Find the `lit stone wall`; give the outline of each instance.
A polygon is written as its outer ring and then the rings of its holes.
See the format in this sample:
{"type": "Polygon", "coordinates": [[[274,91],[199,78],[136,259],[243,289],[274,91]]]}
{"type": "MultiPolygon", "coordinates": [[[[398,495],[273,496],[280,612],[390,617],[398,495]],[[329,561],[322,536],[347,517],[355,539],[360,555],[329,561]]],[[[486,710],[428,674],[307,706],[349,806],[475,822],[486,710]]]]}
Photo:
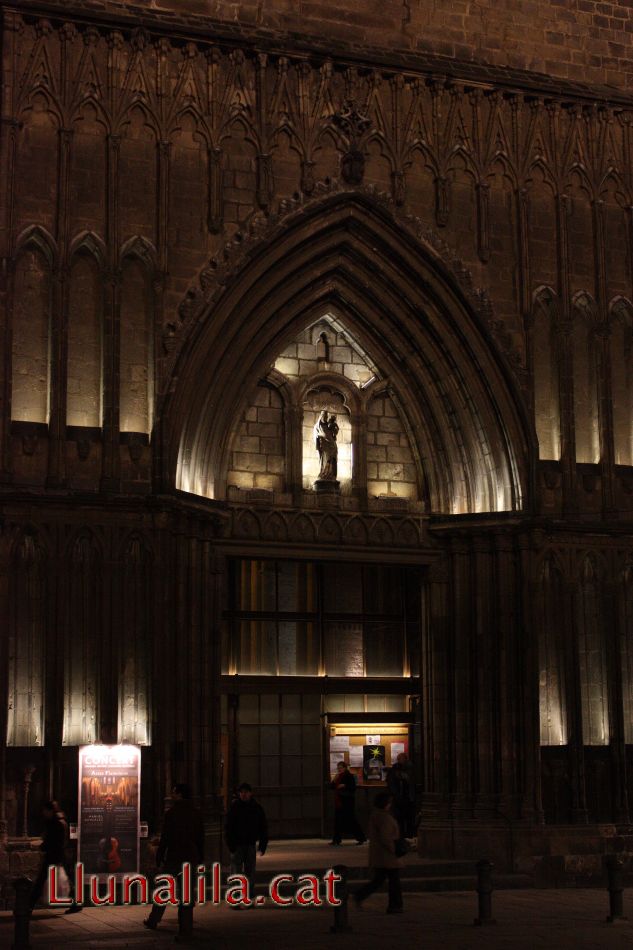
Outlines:
{"type": "Polygon", "coordinates": [[[416,468],[407,435],[392,399],[386,394],[381,394],[371,400],[368,407],[367,422],[367,460],[368,492],[369,496],[396,496],[416,500],[418,495],[416,473],[416,468]]]}
{"type": "Polygon", "coordinates": [[[98,659],[99,631],[92,614],[101,605],[100,574],[96,569],[98,551],[89,538],[84,536],[77,539],[70,555],[71,570],[68,581],[68,589],[65,597],[68,614],[64,626],[64,691],[63,744],[73,746],[95,742],[97,738],[99,687],[98,659]]]}
{"type": "Polygon", "coordinates": [[[8,638],[8,697],[7,746],[40,746],[44,744],[44,700],[46,616],[46,569],[42,550],[36,544],[32,537],[26,535],[16,551],[12,583],[15,598],[8,638]]]}
{"type": "Polygon", "coordinates": [[[289,378],[308,377],[318,372],[325,372],[339,374],[360,387],[369,381],[376,374],[368,359],[351,341],[349,336],[332,322],[323,320],[302,332],[295,341],[288,345],[275,362],[275,368],[289,378]],[[323,332],[327,338],[327,359],[323,356],[319,357],[319,340],[323,332]]]}
{"type": "Polygon", "coordinates": [[[133,259],[125,261],[122,274],[120,410],[121,430],[148,434],[151,430],[152,391],[153,385],[152,327],[149,290],[146,273],[140,262],[133,259]]]}
{"type": "Polygon", "coordinates": [[[615,459],[617,465],[633,465],[633,375],[631,371],[631,363],[633,347],[633,312],[628,304],[623,304],[615,309],[612,322],[611,340],[612,396],[613,400],[615,459]]]}
{"type": "Polygon", "coordinates": [[[633,567],[629,564],[622,573],[620,580],[620,595],[618,599],[619,627],[619,657],[622,669],[624,740],[626,745],[633,745],[633,638],[632,634],[633,628],[633,567]]]}
{"type": "Polygon", "coordinates": [[[602,619],[602,594],[600,581],[592,561],[587,559],[583,567],[583,574],[576,598],[576,613],[582,716],[583,741],[585,745],[608,745],[610,732],[605,627],[602,619]]]}
{"type": "Polygon", "coordinates": [[[540,459],[555,460],[560,459],[560,410],[559,371],[555,322],[555,313],[552,298],[548,295],[542,295],[535,308],[534,319],[534,350],[539,353],[539,360],[534,363],[534,407],[540,459]]]}
{"type": "Polygon", "coordinates": [[[284,487],[285,470],[283,404],[280,395],[272,388],[260,386],[256,391],[250,404],[244,414],[234,439],[227,485],[245,489],[257,488],[282,491],[284,487]]]}
{"type": "Polygon", "coordinates": [[[13,332],[12,418],[16,420],[43,423],[48,422],[49,350],[50,290],[50,273],[43,255],[35,250],[27,249],[20,257],[16,268],[15,281],[15,298],[13,332]]]}
{"type": "Polygon", "coordinates": [[[563,672],[564,668],[564,645],[562,636],[563,626],[562,606],[564,597],[562,576],[550,561],[546,561],[542,569],[535,606],[538,620],[539,640],[538,644],[539,660],[539,698],[540,742],[542,746],[563,745],[567,743],[567,729],[563,672]]]}
{"type": "Polygon", "coordinates": [[[99,427],[101,423],[101,402],[102,384],[101,361],[103,291],[97,262],[88,254],[80,254],[74,262],[71,272],[68,329],[67,425],[99,427]]]}

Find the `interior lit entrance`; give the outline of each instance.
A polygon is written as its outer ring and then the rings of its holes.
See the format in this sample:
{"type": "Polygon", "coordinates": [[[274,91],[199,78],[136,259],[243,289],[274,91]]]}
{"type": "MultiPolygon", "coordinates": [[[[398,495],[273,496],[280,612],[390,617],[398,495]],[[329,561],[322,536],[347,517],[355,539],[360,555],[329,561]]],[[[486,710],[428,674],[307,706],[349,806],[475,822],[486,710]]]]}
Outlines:
{"type": "Polygon", "coordinates": [[[420,568],[403,565],[365,564],[330,561],[235,558],[230,561],[228,608],[225,615],[222,686],[223,788],[226,805],[239,782],[248,781],[267,812],[272,837],[325,836],[330,833],[333,794],[329,787],[335,758],[347,761],[357,778],[357,808],[361,821],[366,819],[373,790],[385,784],[386,771],[401,751],[412,753],[412,726],[411,697],[419,695],[419,682],[422,579],[420,568]]]}

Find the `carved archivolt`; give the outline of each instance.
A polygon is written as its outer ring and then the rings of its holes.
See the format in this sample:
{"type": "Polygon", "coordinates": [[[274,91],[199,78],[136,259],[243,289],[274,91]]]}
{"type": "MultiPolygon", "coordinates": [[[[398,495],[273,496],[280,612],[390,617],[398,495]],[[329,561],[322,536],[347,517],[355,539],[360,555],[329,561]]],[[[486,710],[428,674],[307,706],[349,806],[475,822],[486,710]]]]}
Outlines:
{"type": "Polygon", "coordinates": [[[364,201],[389,214],[393,224],[402,228],[419,242],[422,246],[460,286],[464,295],[498,342],[515,372],[523,381],[524,371],[521,354],[514,348],[510,332],[506,330],[504,322],[495,317],[491,300],[486,291],[476,287],[471,273],[455,255],[444,240],[418,217],[402,211],[392,196],[370,185],[351,187],[342,180],[333,179],[316,183],[311,196],[301,195],[280,201],[278,212],[266,214],[254,212],[247,221],[243,230],[238,231],[224,246],[220,255],[212,257],[198,275],[198,285],[190,287],[178,308],[178,320],[166,323],[163,338],[164,345],[169,357],[166,367],[168,375],[191,328],[212,313],[213,308],[232,281],[237,280],[240,272],[250,260],[308,215],[315,215],[338,197],[361,196],[364,201]]]}

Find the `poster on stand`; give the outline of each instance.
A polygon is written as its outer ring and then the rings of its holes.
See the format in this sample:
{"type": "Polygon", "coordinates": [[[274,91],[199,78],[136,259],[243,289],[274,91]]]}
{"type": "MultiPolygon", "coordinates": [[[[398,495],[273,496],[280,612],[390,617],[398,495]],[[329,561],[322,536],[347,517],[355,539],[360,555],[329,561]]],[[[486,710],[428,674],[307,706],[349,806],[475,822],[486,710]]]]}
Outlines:
{"type": "Polygon", "coordinates": [[[139,869],[140,783],[141,751],[139,747],[130,745],[90,745],[79,749],[79,795],[78,858],[87,874],[136,874],[139,869]]]}
{"type": "Polygon", "coordinates": [[[380,782],[384,781],[385,767],[385,745],[371,745],[365,744],[363,747],[363,770],[365,782],[369,783],[380,782]]]}

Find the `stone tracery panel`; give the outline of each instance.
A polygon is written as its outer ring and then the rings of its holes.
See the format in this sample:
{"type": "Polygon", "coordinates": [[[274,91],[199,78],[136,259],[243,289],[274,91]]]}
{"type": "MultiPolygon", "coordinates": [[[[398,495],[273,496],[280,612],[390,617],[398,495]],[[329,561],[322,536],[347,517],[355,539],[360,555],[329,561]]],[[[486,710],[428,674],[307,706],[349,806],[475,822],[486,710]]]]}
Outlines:
{"type": "Polygon", "coordinates": [[[75,542],[70,553],[71,570],[68,577],[67,617],[64,627],[64,695],[63,744],[72,746],[95,742],[99,738],[98,725],[99,643],[98,622],[94,619],[101,614],[100,573],[97,548],[88,536],[80,536],[75,542]]]}
{"type": "Polygon", "coordinates": [[[553,293],[547,288],[543,288],[537,295],[534,306],[533,348],[534,352],[534,407],[536,428],[539,445],[539,458],[549,460],[558,460],[560,456],[561,437],[560,426],[560,393],[559,360],[556,321],[556,303],[553,293]]]}
{"type": "Polygon", "coordinates": [[[9,627],[8,674],[8,713],[7,746],[42,746],[44,742],[44,690],[46,622],[46,561],[43,549],[32,535],[27,534],[23,537],[14,554],[12,569],[12,581],[13,601],[9,627]]]}
{"type": "Polygon", "coordinates": [[[139,536],[133,536],[127,543],[123,555],[121,614],[121,629],[125,629],[125,635],[120,639],[118,741],[146,745],[150,745],[150,685],[152,664],[151,659],[151,558],[139,536]]]}
{"type": "Polygon", "coordinates": [[[92,254],[84,252],[76,255],[70,273],[68,326],[67,419],[67,424],[73,426],[101,427],[102,411],[102,351],[103,329],[103,287],[99,264],[92,254]]]}
{"type": "Polygon", "coordinates": [[[576,297],[574,312],[574,325],[572,337],[573,357],[574,418],[576,445],[576,461],[583,463],[597,463],[600,458],[600,438],[598,408],[598,389],[596,351],[594,335],[595,321],[593,303],[587,294],[581,294],[576,297]]]}
{"type": "Polygon", "coordinates": [[[564,631],[563,605],[564,601],[562,575],[552,560],[548,559],[544,562],[540,575],[536,605],[539,636],[539,695],[540,717],[540,743],[544,746],[566,745],[567,741],[567,723],[565,682],[564,678],[565,658],[563,637],[564,631]]]}
{"type": "Polygon", "coordinates": [[[620,579],[619,619],[620,627],[619,650],[622,673],[623,712],[624,726],[624,740],[627,745],[633,745],[633,565],[629,564],[622,573],[620,579]]]}
{"type": "Polygon", "coordinates": [[[85,229],[91,230],[103,235],[106,231],[105,224],[107,166],[106,133],[103,121],[93,103],[85,106],[74,124],[70,176],[71,197],[70,208],[70,223],[71,233],[75,234],[85,229]]]}
{"type": "Polygon", "coordinates": [[[633,465],[633,308],[627,300],[620,298],[612,303],[611,312],[610,350],[612,377],[613,432],[614,435],[615,463],[621,465],[633,465]]]}
{"type": "Polygon", "coordinates": [[[576,617],[582,712],[582,723],[583,741],[585,745],[608,745],[610,736],[609,713],[609,690],[607,678],[606,643],[606,631],[603,620],[602,605],[602,584],[596,565],[592,559],[586,558],[583,563],[576,601],[576,617]]]}
{"type": "Polygon", "coordinates": [[[15,275],[15,295],[13,329],[12,402],[12,418],[16,420],[41,423],[48,423],[49,399],[49,344],[51,309],[51,273],[50,266],[44,255],[37,247],[29,246],[20,254],[15,275]]]}
{"type": "Polygon", "coordinates": [[[120,337],[120,427],[122,432],[150,433],[152,425],[154,377],[153,370],[153,319],[150,277],[146,265],[135,256],[129,256],[123,261],[121,282],[120,337]]]}
{"type": "Polygon", "coordinates": [[[49,108],[50,102],[47,89],[45,94],[35,94],[22,116],[24,124],[18,139],[16,162],[16,223],[19,229],[36,223],[53,233],[58,189],[56,160],[58,151],[58,128],[54,110],[49,108]]]}
{"type": "Polygon", "coordinates": [[[120,210],[120,241],[124,242],[134,235],[141,235],[157,246],[160,238],[157,232],[158,166],[158,152],[156,132],[148,120],[148,113],[140,107],[135,107],[129,112],[119,148],[118,187],[118,206],[120,210]]]}

